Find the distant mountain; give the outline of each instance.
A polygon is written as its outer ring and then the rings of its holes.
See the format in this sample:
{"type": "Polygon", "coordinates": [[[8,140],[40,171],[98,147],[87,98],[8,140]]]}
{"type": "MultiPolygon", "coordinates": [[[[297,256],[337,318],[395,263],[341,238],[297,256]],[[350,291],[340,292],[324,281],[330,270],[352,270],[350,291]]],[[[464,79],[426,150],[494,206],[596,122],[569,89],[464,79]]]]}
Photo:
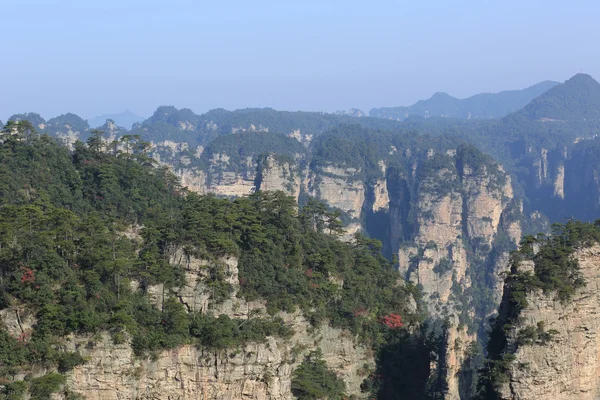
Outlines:
{"type": "Polygon", "coordinates": [[[270,108],[249,108],[232,111],[221,109],[215,109],[201,115],[195,114],[191,109],[180,109],[170,106],[160,106],[151,117],[139,124],[135,124],[130,133],[142,135],[146,140],[158,142],[166,140],[181,142],[188,142],[191,146],[204,145],[222,135],[245,132],[270,132],[282,134],[293,137],[306,144],[314,137],[327,130],[342,124],[359,124],[368,128],[381,129],[392,129],[398,126],[400,122],[371,118],[359,118],[348,115],[331,114],[320,112],[301,112],[277,111],[270,108]]]}
{"type": "Polygon", "coordinates": [[[116,125],[131,129],[134,123],[142,122],[144,118],[140,116],[135,114],[128,110],[121,113],[107,114],[92,118],[88,120],[90,127],[94,128],[99,127],[105,124],[107,120],[112,120],[116,125]]]}
{"type": "Polygon", "coordinates": [[[580,121],[591,120],[600,121],[600,84],[589,75],[585,74],[578,74],[561,84],[556,86],[534,99],[526,106],[514,114],[515,117],[524,117],[531,120],[535,120],[550,121],[554,120],[563,121],[580,121]]]}
{"type": "Polygon", "coordinates": [[[351,108],[347,110],[339,110],[335,112],[336,115],[340,115],[356,117],[360,118],[361,117],[366,117],[367,115],[366,113],[359,109],[353,108],[351,108]]]}
{"type": "Polygon", "coordinates": [[[46,122],[39,114],[30,112],[31,113],[24,113],[12,115],[9,119],[9,121],[19,121],[26,120],[32,123],[37,129],[44,130],[45,128],[46,122]]]}
{"type": "Polygon", "coordinates": [[[516,111],[527,105],[530,101],[559,84],[553,81],[544,81],[525,89],[504,91],[497,93],[483,93],[464,99],[458,99],[442,92],[435,93],[430,99],[420,101],[410,106],[375,108],[370,111],[369,115],[374,117],[403,120],[410,116],[463,118],[468,119],[480,119],[499,118],[516,111]]]}
{"type": "Polygon", "coordinates": [[[47,121],[42,118],[38,113],[22,113],[13,115],[8,119],[15,121],[27,120],[33,124],[41,133],[47,133],[51,135],[56,135],[60,133],[72,132],[83,133],[88,131],[90,127],[87,121],[75,114],[71,113],[64,114],[50,119],[47,121]]]}

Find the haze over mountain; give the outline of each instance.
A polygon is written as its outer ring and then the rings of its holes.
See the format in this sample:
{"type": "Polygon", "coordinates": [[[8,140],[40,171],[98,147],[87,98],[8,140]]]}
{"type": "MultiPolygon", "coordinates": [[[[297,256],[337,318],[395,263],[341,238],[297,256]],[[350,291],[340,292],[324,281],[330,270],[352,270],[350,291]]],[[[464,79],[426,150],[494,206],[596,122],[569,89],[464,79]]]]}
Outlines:
{"type": "MultiPolygon", "coordinates": [[[[580,393],[600,393],[600,379],[585,372],[600,370],[600,342],[590,343],[589,335],[600,336],[595,313],[599,292],[600,247],[586,248],[600,240],[599,226],[564,220],[565,215],[591,222],[600,217],[600,118],[600,85],[590,75],[578,74],[540,94],[521,109],[500,118],[425,117],[414,115],[401,121],[363,116],[356,110],[334,114],[253,108],[230,111],[218,108],[199,115],[187,108],[160,105],[151,116],[127,131],[111,120],[101,125],[104,135],[91,135],[91,124],[71,112],[46,120],[36,113],[12,115],[0,138],[0,273],[0,351],[0,397],[26,392],[41,400],[40,390],[92,398],[100,390],[109,398],[135,398],[153,382],[149,397],[208,398],[288,399],[319,387],[312,377],[328,377],[325,394],[305,398],[343,398],[342,392],[357,398],[470,400],[475,399],[544,400],[537,387],[553,393],[560,376],[571,376],[558,400],[591,400],[580,393]],[[539,374],[550,377],[533,386],[526,383],[539,374]],[[522,312],[536,322],[535,327],[516,317],[522,312]],[[538,242],[541,251],[536,255],[525,244],[538,242]],[[588,285],[578,278],[580,260],[588,285]],[[520,276],[519,261],[530,271],[520,276]],[[40,377],[22,380],[26,371],[40,377]],[[575,308],[576,323],[567,322],[575,308]],[[85,345],[66,347],[72,340],[85,345]],[[510,254],[522,242],[521,252],[510,254]],[[51,136],[36,135],[32,128],[51,136]]],[[[436,95],[442,105],[449,97],[436,95]]]]}
{"type": "Polygon", "coordinates": [[[402,120],[412,115],[428,117],[438,116],[445,117],[474,119],[495,118],[500,118],[523,107],[532,100],[553,87],[559,84],[559,82],[549,81],[544,81],[521,90],[508,90],[495,93],[482,93],[463,99],[458,99],[442,92],[437,92],[430,99],[420,101],[410,106],[373,108],[369,113],[370,116],[391,119],[402,120]]]}
{"type": "Polygon", "coordinates": [[[145,118],[135,114],[129,110],[120,113],[104,114],[103,115],[88,119],[89,127],[95,128],[104,125],[107,119],[113,120],[117,125],[130,129],[133,125],[135,123],[143,121],[145,118]]]}
{"type": "Polygon", "coordinates": [[[580,73],[574,76],[562,84],[554,87],[533,100],[526,107],[514,114],[534,120],[561,120],[563,121],[600,120],[600,84],[589,75],[580,73]]]}

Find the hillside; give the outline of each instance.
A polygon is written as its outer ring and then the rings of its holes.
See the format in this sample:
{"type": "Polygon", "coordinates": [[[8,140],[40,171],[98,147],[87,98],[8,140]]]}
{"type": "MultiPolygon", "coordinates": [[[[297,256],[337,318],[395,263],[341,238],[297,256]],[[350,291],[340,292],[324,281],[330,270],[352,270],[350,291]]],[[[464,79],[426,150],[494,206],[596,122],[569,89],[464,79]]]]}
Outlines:
{"type": "Polygon", "coordinates": [[[560,121],[580,121],[587,120],[600,121],[600,84],[589,75],[585,74],[578,74],[563,83],[554,87],[535,99],[521,110],[516,113],[516,116],[521,116],[533,120],[560,121]]]}
{"type": "Polygon", "coordinates": [[[98,152],[98,144],[91,138],[88,146],[79,143],[72,154],[49,137],[28,132],[26,137],[9,129],[3,134],[0,149],[0,261],[1,283],[0,373],[2,397],[21,398],[26,392],[34,399],[46,399],[55,391],[61,399],[93,395],[138,397],[141,392],[182,397],[237,398],[251,386],[255,395],[290,398],[293,393],[319,390],[326,395],[367,395],[378,391],[412,393],[412,398],[424,398],[429,374],[428,356],[416,362],[394,356],[394,363],[387,359],[401,349],[407,356],[430,353],[420,332],[422,316],[419,291],[411,284],[400,284],[391,263],[381,256],[379,242],[360,236],[352,243],[339,242],[337,217],[315,201],[298,210],[293,199],[281,193],[258,193],[249,197],[231,200],[186,193],[166,170],[149,166],[143,152],[121,153],[116,156],[98,152]],[[192,370],[170,364],[175,354],[209,361],[207,365],[193,364],[192,370]],[[162,368],[179,368],[178,376],[154,373],[162,368]],[[318,382],[306,375],[306,369],[320,371],[318,382]],[[397,379],[373,378],[376,370],[397,379]],[[218,366],[219,381],[212,380],[214,365],[218,366]],[[262,355],[252,361],[252,351],[262,355]],[[260,358],[268,353],[268,364],[260,358]],[[86,376],[99,378],[89,383],[86,376]]]}
{"type": "Polygon", "coordinates": [[[597,224],[587,224],[572,220],[564,224],[555,225],[551,236],[524,237],[520,250],[511,256],[511,270],[506,279],[503,298],[498,315],[493,321],[488,347],[488,358],[481,372],[478,399],[537,400],[553,397],[559,400],[575,399],[588,400],[596,399],[600,390],[600,380],[596,371],[599,367],[600,333],[597,322],[597,303],[600,297],[598,289],[600,254],[600,231],[597,224]]]}
{"type": "Polygon", "coordinates": [[[445,93],[437,92],[430,99],[420,101],[410,106],[373,108],[368,114],[372,117],[384,118],[396,120],[403,120],[411,116],[460,118],[465,119],[479,119],[500,118],[525,106],[532,100],[558,84],[558,82],[544,81],[530,87],[520,90],[511,90],[494,93],[482,93],[463,99],[458,99],[445,93]]]}
{"type": "MultiPolygon", "coordinates": [[[[17,248],[4,280],[9,298],[2,319],[10,335],[17,338],[43,316],[35,289],[25,296],[19,282],[32,280],[29,270],[21,270],[16,259],[33,257],[34,251],[52,255],[52,260],[41,259],[39,269],[26,266],[51,286],[44,296],[59,307],[59,313],[71,315],[74,306],[53,290],[70,278],[73,284],[88,286],[87,276],[65,269],[64,265],[84,265],[99,276],[103,295],[113,300],[99,307],[88,291],[77,302],[92,309],[78,310],[93,317],[91,322],[53,319],[61,333],[45,338],[91,361],[66,374],[66,386],[87,393],[105,389],[110,395],[124,391],[133,399],[142,387],[156,385],[171,396],[287,398],[296,368],[305,378],[312,367],[322,366],[339,374],[349,393],[364,397],[377,392],[381,398],[397,398],[397,392],[411,391],[410,399],[446,392],[446,399],[470,398],[483,359],[487,318],[501,302],[503,273],[509,270],[509,256],[523,234],[549,230],[548,221],[562,221],[565,216],[595,220],[600,209],[600,186],[595,178],[600,173],[596,120],[531,118],[524,111],[550,98],[560,99],[561,109],[576,110],[578,116],[594,114],[593,97],[597,83],[586,76],[577,76],[533,101],[524,110],[496,120],[411,116],[403,121],[271,109],[213,110],[201,116],[188,109],[160,106],[152,117],[128,131],[109,120],[90,139],[90,125],[71,113],[46,121],[34,113],[11,116],[2,144],[0,191],[8,214],[3,243],[28,243],[30,234],[41,247],[17,248]],[[166,313],[169,297],[184,308],[189,330],[153,332],[150,309],[166,313]],[[60,211],[75,219],[73,236],[62,241],[31,221],[49,221],[60,211]],[[99,262],[80,259],[85,235],[103,238],[98,247],[114,242],[118,261],[94,253],[93,249],[84,249],[99,262]],[[216,333],[192,324],[223,315],[226,343],[211,348],[216,333]],[[381,320],[394,324],[391,314],[401,314],[407,330],[381,331],[381,320]],[[151,322],[129,307],[129,301],[142,301],[151,322]],[[97,347],[85,348],[81,335],[97,334],[97,347]],[[97,216],[99,225],[91,233],[80,226],[97,216]],[[405,379],[367,379],[365,371],[405,379]],[[186,392],[164,371],[177,370],[186,392]],[[36,211],[34,219],[13,220],[25,210],[36,211]],[[112,351],[119,355],[105,368],[101,365],[112,351]],[[77,249],[77,255],[61,250],[56,257],[49,249],[77,249]],[[115,387],[85,377],[100,376],[103,382],[119,382],[115,387]],[[35,133],[34,128],[51,134],[58,142],[35,133]],[[418,362],[418,367],[409,374],[408,359],[418,362]],[[198,385],[192,383],[198,374],[209,377],[198,385]],[[51,276],[44,262],[61,272],[51,276]],[[221,350],[235,348],[228,359],[221,350]],[[347,268],[369,275],[365,280],[347,268]],[[187,361],[177,365],[173,353],[187,361]],[[208,359],[202,366],[188,360],[208,359]]],[[[61,356],[55,353],[39,365],[57,372],[61,356]]],[[[9,372],[21,369],[29,359],[25,352],[9,372]]]]}

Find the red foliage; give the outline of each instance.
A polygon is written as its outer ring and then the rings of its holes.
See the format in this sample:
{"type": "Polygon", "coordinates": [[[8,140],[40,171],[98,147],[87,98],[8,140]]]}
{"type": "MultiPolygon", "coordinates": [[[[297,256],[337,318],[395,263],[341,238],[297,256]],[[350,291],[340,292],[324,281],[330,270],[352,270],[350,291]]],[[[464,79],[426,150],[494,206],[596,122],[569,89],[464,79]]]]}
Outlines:
{"type": "Polygon", "coordinates": [[[402,317],[400,315],[391,313],[387,315],[380,318],[380,322],[385,325],[391,329],[398,329],[402,327],[403,327],[402,317]]]}
{"type": "Polygon", "coordinates": [[[31,284],[35,282],[35,275],[34,271],[30,268],[21,265],[20,270],[24,273],[21,277],[21,283],[26,284],[31,284]]]}
{"type": "Polygon", "coordinates": [[[240,276],[239,281],[240,286],[245,286],[247,282],[247,278],[243,277],[241,277],[240,276]]]}
{"type": "Polygon", "coordinates": [[[307,277],[312,278],[313,276],[313,269],[306,269],[308,270],[304,270],[306,271],[304,272],[307,277]]]}
{"type": "Polygon", "coordinates": [[[319,288],[319,285],[317,283],[311,282],[310,285],[311,288],[319,288]]]}

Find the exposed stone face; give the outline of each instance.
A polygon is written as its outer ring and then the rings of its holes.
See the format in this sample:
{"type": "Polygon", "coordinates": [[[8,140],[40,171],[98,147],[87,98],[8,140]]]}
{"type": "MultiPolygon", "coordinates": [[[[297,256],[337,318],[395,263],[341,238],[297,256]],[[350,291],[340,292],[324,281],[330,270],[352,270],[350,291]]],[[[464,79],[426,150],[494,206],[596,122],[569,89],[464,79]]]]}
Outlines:
{"type": "Polygon", "coordinates": [[[374,199],[372,207],[373,212],[376,212],[389,209],[389,195],[387,187],[387,182],[384,178],[376,181],[373,188],[374,195],[374,199]]]}
{"type": "Polygon", "coordinates": [[[218,195],[238,197],[251,194],[255,188],[254,181],[255,177],[254,175],[246,176],[241,175],[234,172],[223,172],[219,178],[213,178],[210,183],[209,191],[218,195]]]}
{"type": "Polygon", "coordinates": [[[459,176],[449,170],[445,169],[433,175],[425,178],[420,182],[420,188],[418,198],[418,228],[414,240],[415,245],[399,249],[399,266],[400,272],[405,274],[407,279],[423,286],[423,290],[430,306],[430,311],[433,315],[442,316],[442,307],[448,302],[453,282],[453,274],[458,282],[467,285],[464,280],[467,265],[466,256],[461,239],[463,199],[459,191],[453,190],[442,196],[429,190],[438,180],[457,181],[459,176]],[[453,265],[445,271],[437,272],[436,267],[443,260],[453,265]],[[410,260],[419,254],[419,247],[423,253],[416,263],[410,260]]]}
{"type": "MultiPolygon", "coordinates": [[[[476,333],[468,333],[465,327],[459,327],[458,315],[464,311],[465,304],[461,304],[453,294],[456,289],[464,292],[473,285],[470,272],[471,264],[465,245],[476,246],[478,254],[483,258],[491,251],[495,238],[502,229],[514,243],[520,242],[521,226],[518,220],[503,217],[513,196],[510,178],[501,171],[492,173],[484,167],[476,171],[468,165],[463,165],[461,170],[445,168],[420,177],[412,212],[416,214],[416,225],[413,229],[413,239],[398,248],[399,267],[400,273],[414,283],[422,286],[429,313],[437,318],[449,318],[450,325],[446,333],[446,354],[440,356],[447,371],[448,399],[459,399],[466,393],[460,393],[461,367],[467,356],[469,345],[477,339],[476,333]]],[[[508,252],[496,256],[494,264],[486,266],[495,279],[490,284],[496,303],[501,301],[503,282],[500,275],[507,269],[508,252]]],[[[408,199],[399,200],[394,197],[405,195],[394,193],[390,196],[390,217],[392,221],[392,239],[406,235],[403,219],[402,202],[406,204],[408,199]]],[[[477,316],[472,308],[468,313],[469,317],[483,322],[486,316],[477,316]]],[[[419,176],[418,172],[412,175],[419,176]]]]}
{"type": "Polygon", "coordinates": [[[67,129],[63,132],[57,132],[56,135],[57,139],[59,139],[65,146],[71,150],[73,150],[75,146],[75,143],[79,140],[81,132],[77,131],[73,131],[72,129],[67,129]]]}
{"type": "Polygon", "coordinates": [[[259,189],[263,191],[283,191],[294,197],[297,202],[300,192],[300,177],[297,165],[277,160],[274,156],[269,155],[265,160],[261,170],[261,180],[259,189]]]}
{"type": "Polygon", "coordinates": [[[208,189],[206,185],[207,176],[205,172],[194,168],[182,168],[174,172],[178,176],[181,182],[182,187],[187,187],[190,191],[201,194],[208,194],[208,189]]]}
{"type": "Polygon", "coordinates": [[[384,178],[377,180],[373,186],[373,195],[374,197],[372,207],[372,212],[385,211],[389,210],[389,202],[390,202],[388,189],[387,184],[387,179],[385,179],[387,168],[386,164],[382,159],[379,163],[379,166],[384,177],[384,178]]]}
{"type": "MultiPolygon", "coordinates": [[[[291,375],[309,349],[321,347],[326,363],[347,383],[347,392],[361,398],[365,398],[360,392],[360,384],[364,379],[362,369],[365,363],[372,366],[374,362],[372,356],[368,350],[354,344],[353,338],[340,330],[324,327],[311,334],[306,333],[309,325],[302,317],[294,316],[289,322],[298,331],[292,338],[284,342],[270,336],[265,343],[251,343],[241,348],[215,352],[190,346],[185,346],[161,353],[155,361],[135,357],[129,344],[114,345],[108,335],[103,334],[92,349],[80,343],[79,350],[89,360],[85,365],[77,367],[68,375],[67,386],[74,392],[92,400],[159,399],[266,399],[291,399],[291,375]]],[[[73,342],[82,342],[79,338],[73,342]]]]}
{"type": "Polygon", "coordinates": [[[30,335],[33,331],[33,327],[37,321],[35,317],[35,314],[28,309],[20,305],[13,305],[13,306],[0,310],[0,321],[3,327],[12,337],[17,338],[30,335]]]}
{"type": "MultiPolygon", "coordinates": [[[[545,181],[548,175],[548,153],[547,149],[541,148],[539,157],[534,161],[533,165],[535,173],[535,179],[534,184],[538,187],[542,185],[545,181]]],[[[531,149],[528,150],[531,151],[531,149]]]]}
{"type": "Polygon", "coordinates": [[[256,171],[256,166],[252,157],[248,157],[244,160],[245,168],[245,172],[241,173],[231,170],[230,165],[230,157],[225,153],[214,155],[210,160],[210,176],[207,182],[208,191],[218,195],[229,196],[242,196],[250,194],[254,191],[255,187],[256,171]]]}
{"type": "Polygon", "coordinates": [[[343,168],[332,166],[325,166],[320,173],[309,172],[309,181],[307,185],[309,189],[309,194],[312,196],[327,202],[330,206],[338,208],[349,215],[352,218],[359,218],[365,199],[365,187],[363,182],[356,179],[356,175],[360,172],[353,168],[343,168]]]}
{"type": "Polygon", "coordinates": [[[294,138],[304,145],[308,146],[312,140],[313,139],[313,135],[304,133],[300,129],[296,129],[288,134],[288,136],[294,138]]]}
{"type": "Polygon", "coordinates": [[[553,195],[560,198],[564,200],[565,196],[564,188],[565,184],[565,169],[564,164],[560,164],[557,168],[556,175],[554,179],[554,188],[553,195]]]}
{"type": "MultiPolygon", "coordinates": [[[[464,379],[461,375],[461,370],[465,362],[469,355],[468,352],[469,346],[478,339],[475,334],[469,334],[466,327],[460,328],[452,328],[447,330],[446,345],[447,350],[445,359],[447,370],[447,374],[448,392],[446,398],[448,400],[453,399],[457,400],[461,399],[461,392],[460,381],[464,379]]],[[[462,395],[462,398],[467,397],[462,395]]]]}
{"type": "MultiPolygon", "coordinates": [[[[587,282],[586,286],[577,290],[572,299],[565,303],[558,302],[554,293],[544,293],[540,290],[528,291],[527,296],[527,306],[521,311],[518,322],[509,335],[509,347],[514,346],[518,331],[528,326],[537,326],[538,322],[543,322],[545,331],[557,330],[550,343],[519,346],[515,353],[516,359],[511,365],[509,373],[509,381],[503,388],[500,396],[504,399],[535,400],[539,399],[574,400],[591,400],[600,398],[600,321],[598,304],[600,303],[600,245],[593,247],[577,251],[575,255],[579,262],[580,269],[587,282]]],[[[533,268],[532,262],[521,264],[520,269],[524,270],[533,268]]]]}
{"type": "Polygon", "coordinates": [[[505,177],[506,182],[502,187],[494,188],[490,188],[492,179],[486,170],[475,173],[467,165],[463,169],[463,190],[465,191],[467,235],[471,238],[483,238],[488,245],[491,245],[494,235],[496,234],[502,213],[507,204],[508,200],[512,199],[513,193],[509,175],[505,177]]]}
{"type": "MultiPolygon", "coordinates": [[[[77,349],[89,361],[68,374],[67,385],[70,390],[92,400],[159,399],[291,399],[291,375],[307,353],[318,347],[322,350],[325,362],[346,382],[348,395],[364,398],[359,386],[366,376],[365,364],[369,369],[375,365],[372,351],[356,343],[355,339],[349,332],[327,326],[311,330],[311,324],[298,312],[293,314],[280,313],[286,324],[294,330],[294,335],[288,339],[268,337],[264,343],[250,343],[235,349],[216,351],[187,346],[163,352],[154,360],[136,358],[129,343],[114,344],[107,334],[100,335],[93,345],[88,345],[89,339],[71,337],[69,348],[73,350],[77,349]]],[[[186,286],[174,289],[175,294],[189,311],[209,311],[238,318],[247,318],[249,311],[254,310],[260,315],[265,313],[264,302],[247,303],[235,295],[239,289],[236,259],[232,257],[224,258],[216,262],[225,270],[226,281],[234,288],[234,293],[223,302],[214,305],[210,299],[210,290],[203,282],[211,265],[207,260],[201,260],[187,254],[181,249],[175,249],[170,256],[171,263],[181,265],[186,272],[186,286]]],[[[158,286],[153,289],[162,292],[158,286]]]]}

